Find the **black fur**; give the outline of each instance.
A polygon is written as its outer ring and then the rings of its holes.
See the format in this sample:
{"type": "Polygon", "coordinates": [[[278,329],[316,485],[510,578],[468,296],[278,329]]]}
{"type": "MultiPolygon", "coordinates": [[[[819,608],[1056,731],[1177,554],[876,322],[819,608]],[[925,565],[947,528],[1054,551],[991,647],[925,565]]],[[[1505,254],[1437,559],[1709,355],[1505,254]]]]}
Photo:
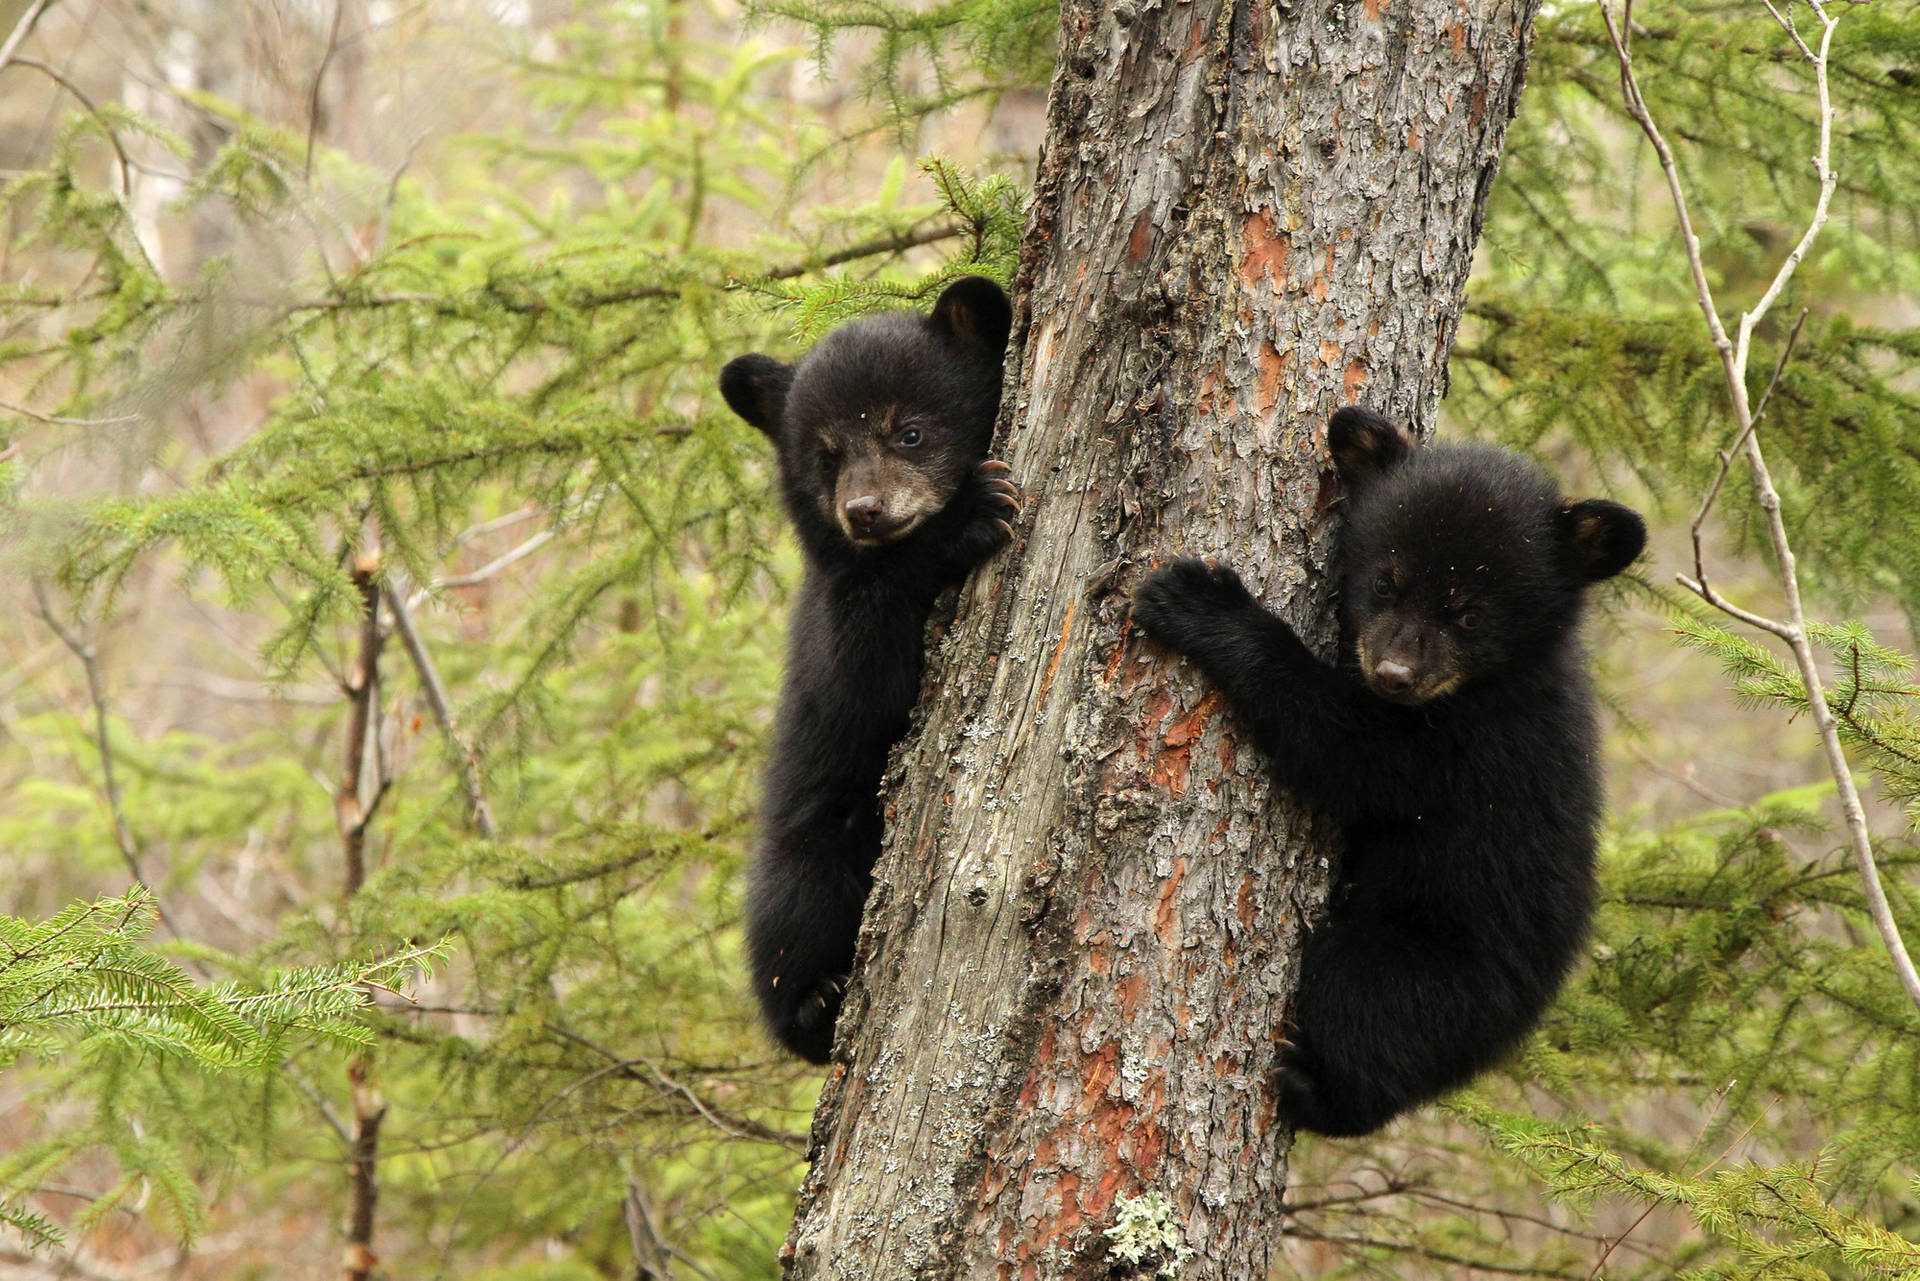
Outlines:
{"type": "Polygon", "coordinates": [[[719,381],[728,405],[774,441],[784,499],[805,556],[804,577],[791,614],[787,667],[760,806],[760,833],[750,876],[746,930],[755,990],[771,1030],[791,1050],[814,1062],[826,1062],[883,831],[876,797],[890,747],[903,734],[920,686],[925,622],[937,595],[1009,539],[1019,500],[1004,463],[984,461],[997,413],[1011,313],[1005,294],[989,279],[968,276],[946,289],[931,316],[885,314],[842,326],[791,367],[756,353],[729,361],[719,381]]]}
{"type": "Polygon", "coordinates": [[[1517,455],[1473,444],[1415,447],[1402,432],[1368,412],[1346,409],[1333,416],[1328,442],[1350,497],[1338,562],[1343,639],[1338,668],[1317,660],[1288,625],[1256,602],[1231,569],[1183,558],[1152,574],[1138,591],[1133,616],[1150,635],[1201,664],[1271,760],[1276,780],[1344,824],[1347,845],[1327,919],[1311,934],[1277,1079],[1282,1114],[1296,1127],[1333,1135],[1363,1135],[1490,1067],[1534,1027],[1581,952],[1594,905],[1594,854],[1602,801],[1598,727],[1577,628],[1585,586],[1623,570],[1644,547],[1645,525],[1632,510],[1604,500],[1564,503],[1551,480],[1517,455]]]}

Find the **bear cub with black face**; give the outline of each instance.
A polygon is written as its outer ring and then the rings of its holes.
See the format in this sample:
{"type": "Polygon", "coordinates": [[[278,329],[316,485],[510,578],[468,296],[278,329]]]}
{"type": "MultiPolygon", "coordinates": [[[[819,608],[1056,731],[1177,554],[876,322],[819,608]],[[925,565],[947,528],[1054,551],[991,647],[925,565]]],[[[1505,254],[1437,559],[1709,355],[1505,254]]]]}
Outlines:
{"type": "Polygon", "coordinates": [[[999,406],[1011,307],[997,283],[966,276],[945,289],[930,316],[887,313],[841,326],[791,367],[757,353],[727,363],[719,383],[729,407],[768,436],[776,448],[783,498],[804,555],[804,577],[792,609],[786,672],[761,799],[759,837],[750,873],[746,934],[754,987],[767,1022],[778,1040],[809,1061],[826,1063],[883,832],[877,797],[889,750],[906,729],[923,673],[923,630],[936,597],[1009,539],[1019,500],[1005,464],[985,460],[999,406]]]}
{"type": "Polygon", "coordinates": [[[1323,663],[1226,568],[1182,558],[1150,575],[1137,593],[1133,617],[1155,639],[1200,663],[1270,760],[1276,781],[1343,824],[1347,843],[1327,917],[1310,935],[1276,1082],[1281,1113],[1295,1127],[1331,1135],[1363,1135],[1491,1067],[1534,1027],[1581,953],[1595,902],[1594,860],[1602,800],[1597,719],[1577,630],[1586,586],[1625,570],[1644,547],[1645,525],[1635,512],[1607,500],[1564,501],[1551,480],[1520,456],[1480,445],[1416,445],[1396,427],[1365,411],[1343,408],[1330,421],[1329,446],[1348,495],[1348,518],[1336,558],[1343,639],[1337,668],[1323,663]]]}

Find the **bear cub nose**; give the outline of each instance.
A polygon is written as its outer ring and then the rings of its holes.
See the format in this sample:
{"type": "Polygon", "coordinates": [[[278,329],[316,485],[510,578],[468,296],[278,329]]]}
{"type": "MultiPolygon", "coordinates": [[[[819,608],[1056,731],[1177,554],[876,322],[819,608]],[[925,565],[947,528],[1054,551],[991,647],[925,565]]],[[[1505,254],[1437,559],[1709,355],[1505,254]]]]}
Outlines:
{"type": "Polygon", "coordinates": [[[1376,664],[1374,675],[1378,687],[1389,694],[1403,694],[1411,690],[1414,680],[1412,670],[1403,664],[1389,660],[1383,660],[1376,664]]]}
{"type": "Polygon", "coordinates": [[[879,523],[881,516],[881,502],[877,496],[867,495],[848,501],[843,507],[849,526],[855,533],[863,534],[872,532],[879,523]]]}

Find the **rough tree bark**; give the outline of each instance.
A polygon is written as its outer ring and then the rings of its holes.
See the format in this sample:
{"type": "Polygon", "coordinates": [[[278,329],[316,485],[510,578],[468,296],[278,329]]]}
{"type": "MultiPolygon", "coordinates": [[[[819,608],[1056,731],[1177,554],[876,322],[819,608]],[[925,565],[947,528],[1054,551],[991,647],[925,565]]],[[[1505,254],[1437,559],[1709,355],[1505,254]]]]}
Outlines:
{"type": "Polygon", "coordinates": [[[790,1278],[1109,1278],[1153,1275],[1169,1258],[1124,1266],[1107,1232],[1131,1197],[1164,1196],[1183,1252],[1180,1277],[1251,1281],[1268,1275],[1277,1246],[1289,1138],[1266,1082],[1287,1007],[1301,932],[1322,898],[1330,848],[1310,817],[1269,792],[1261,762],[1199,679],[1129,632],[1129,592],[1154,559],[1178,551],[1222,555],[1320,644],[1332,640],[1324,568],[1338,509],[1322,436],[1329,411],[1355,401],[1426,429],[1436,409],[1486,195],[1521,84],[1535,0],[1065,0],[1048,135],[1015,294],[1022,311],[1002,441],[1031,506],[1014,545],[973,580],[930,673],[926,717],[890,777],[890,836],[873,899],[787,1254],[790,1278]]]}

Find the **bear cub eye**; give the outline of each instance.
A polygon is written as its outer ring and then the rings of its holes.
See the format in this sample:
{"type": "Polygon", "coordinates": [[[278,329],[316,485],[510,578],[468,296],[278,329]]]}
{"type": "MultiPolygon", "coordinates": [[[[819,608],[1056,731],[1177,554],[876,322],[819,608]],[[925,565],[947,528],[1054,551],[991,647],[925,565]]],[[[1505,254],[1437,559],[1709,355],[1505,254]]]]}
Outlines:
{"type": "Polygon", "coordinates": [[[1456,618],[1456,624],[1461,630],[1471,631],[1480,626],[1481,616],[1476,610],[1468,609],[1458,614],[1456,618]]]}
{"type": "Polygon", "coordinates": [[[1383,600],[1390,599],[1393,594],[1393,582],[1389,574],[1382,572],[1375,578],[1372,589],[1375,597],[1383,600]]]}
{"type": "Polygon", "coordinates": [[[918,446],[922,440],[921,432],[917,429],[909,429],[899,435],[898,444],[904,447],[910,448],[918,446]]]}

